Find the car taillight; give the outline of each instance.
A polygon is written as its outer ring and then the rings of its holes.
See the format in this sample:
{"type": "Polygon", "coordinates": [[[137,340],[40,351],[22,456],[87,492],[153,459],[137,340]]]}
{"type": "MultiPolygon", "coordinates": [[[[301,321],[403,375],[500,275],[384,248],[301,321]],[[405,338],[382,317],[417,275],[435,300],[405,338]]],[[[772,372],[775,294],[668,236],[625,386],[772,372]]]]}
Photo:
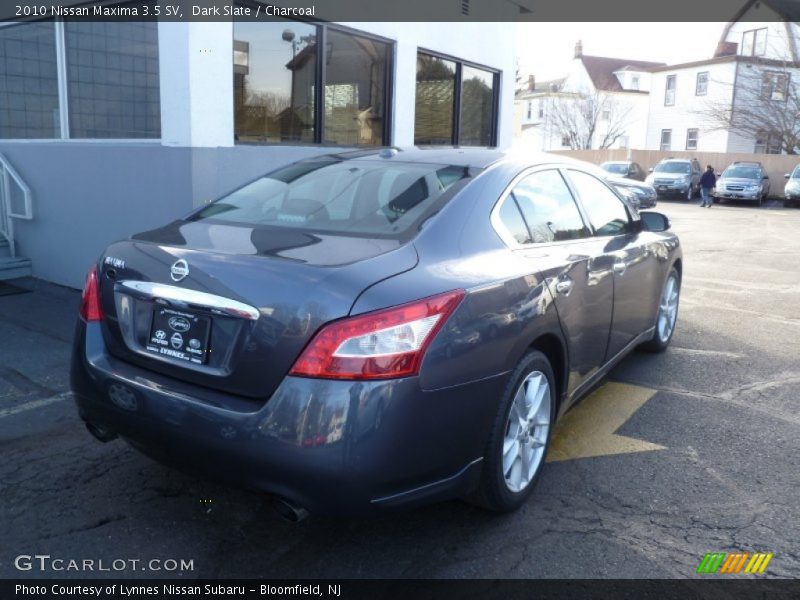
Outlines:
{"type": "Polygon", "coordinates": [[[417,374],[427,347],[466,294],[463,290],[456,290],[399,306],[352,317],[331,323],[320,329],[292,367],[290,374],[307,377],[341,379],[384,379],[408,376],[417,374]]]}
{"type": "Polygon", "coordinates": [[[80,315],[84,321],[89,322],[102,320],[103,316],[100,300],[99,285],[97,268],[96,265],[91,267],[87,274],[81,300],[80,315]]]}

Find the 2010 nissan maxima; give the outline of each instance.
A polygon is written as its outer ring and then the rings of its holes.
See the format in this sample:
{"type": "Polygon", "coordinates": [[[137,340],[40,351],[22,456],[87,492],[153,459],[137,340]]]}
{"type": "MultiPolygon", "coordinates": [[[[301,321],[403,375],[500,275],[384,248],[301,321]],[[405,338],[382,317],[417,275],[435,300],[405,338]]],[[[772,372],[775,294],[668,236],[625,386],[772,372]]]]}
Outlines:
{"type": "Polygon", "coordinates": [[[104,441],[120,436],[155,459],[274,494],[295,512],[352,513],[465,497],[497,512],[518,508],[529,495],[541,473],[555,420],[635,347],[664,351],[675,330],[682,270],[681,248],[664,215],[632,210],[592,166],[544,154],[520,158],[497,151],[456,149],[362,151],[307,159],[266,174],[177,221],[110,246],[87,275],[74,347],[72,385],[80,414],[94,435],[104,441]]]}

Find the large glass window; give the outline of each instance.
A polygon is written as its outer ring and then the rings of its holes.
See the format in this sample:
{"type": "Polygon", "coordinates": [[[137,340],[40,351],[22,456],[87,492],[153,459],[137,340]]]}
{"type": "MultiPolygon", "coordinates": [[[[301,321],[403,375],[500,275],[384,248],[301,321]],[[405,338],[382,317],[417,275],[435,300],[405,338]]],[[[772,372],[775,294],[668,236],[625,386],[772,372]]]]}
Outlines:
{"type": "Polygon", "coordinates": [[[417,77],[415,127],[415,144],[420,145],[432,144],[478,146],[493,146],[495,142],[497,75],[492,71],[419,52],[417,59],[417,77]]]}
{"type": "Polygon", "coordinates": [[[494,111],[494,73],[472,67],[464,66],[462,72],[462,82],[459,144],[469,146],[492,146],[492,134],[494,111]]]}
{"type": "Polygon", "coordinates": [[[82,22],[66,20],[57,24],[50,20],[0,27],[0,138],[160,138],[160,95],[157,26],[155,22],[82,22]],[[60,53],[64,61],[56,60],[60,53]]]}
{"type": "Polygon", "coordinates": [[[54,22],[39,22],[0,27],[0,138],[52,138],[60,136],[57,67],[54,22]]]}
{"type": "Polygon", "coordinates": [[[237,142],[264,143],[330,143],[350,146],[361,145],[381,145],[387,143],[387,115],[389,100],[388,84],[391,61],[390,44],[365,36],[347,32],[328,26],[278,20],[234,23],[234,98],[235,138],[237,142]]]}
{"type": "Polygon", "coordinates": [[[65,35],[70,138],[160,138],[160,109],[157,22],[76,22],[66,21],[65,35]]]}
{"type": "Polygon", "coordinates": [[[317,56],[317,32],[315,26],[294,22],[259,22],[234,22],[234,90],[235,140],[243,142],[313,142],[315,131],[314,90],[317,56]]]}
{"type": "Polygon", "coordinates": [[[629,228],[630,220],[628,213],[623,203],[606,185],[596,178],[586,173],[580,171],[570,170],[569,175],[597,236],[610,236],[617,235],[627,232],[629,228]]]}
{"type": "Polygon", "coordinates": [[[344,145],[382,145],[384,138],[386,99],[386,81],[389,44],[329,29],[326,44],[326,60],[324,98],[324,108],[325,120],[324,141],[344,145]]]}
{"type": "Polygon", "coordinates": [[[518,183],[511,193],[511,197],[515,200],[529,229],[531,238],[534,243],[543,243],[588,237],[590,232],[584,223],[570,191],[560,174],[557,170],[547,170],[532,174],[518,183]]]}
{"type": "Polygon", "coordinates": [[[415,144],[420,145],[436,144],[443,145],[453,144],[453,111],[455,100],[456,73],[457,67],[455,62],[420,53],[417,57],[417,69],[415,111],[415,144]]]}

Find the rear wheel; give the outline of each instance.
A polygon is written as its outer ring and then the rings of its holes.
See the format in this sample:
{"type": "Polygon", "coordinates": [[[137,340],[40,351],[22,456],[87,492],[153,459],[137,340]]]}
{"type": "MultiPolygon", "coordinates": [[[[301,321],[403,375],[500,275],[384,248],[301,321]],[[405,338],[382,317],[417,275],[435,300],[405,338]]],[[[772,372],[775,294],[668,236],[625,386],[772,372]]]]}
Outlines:
{"type": "Polygon", "coordinates": [[[665,282],[660,299],[654,334],[652,339],[640,345],[640,349],[652,352],[662,352],[666,350],[674,333],[678,312],[680,292],[680,277],[677,271],[673,266],[665,282]]]}
{"type": "Polygon", "coordinates": [[[549,446],[553,421],[555,417],[555,382],[552,369],[547,359],[541,352],[531,351],[521,359],[511,377],[502,397],[484,458],[480,484],[472,500],[477,504],[492,511],[505,512],[517,509],[529,497],[538,481],[549,446]]]}

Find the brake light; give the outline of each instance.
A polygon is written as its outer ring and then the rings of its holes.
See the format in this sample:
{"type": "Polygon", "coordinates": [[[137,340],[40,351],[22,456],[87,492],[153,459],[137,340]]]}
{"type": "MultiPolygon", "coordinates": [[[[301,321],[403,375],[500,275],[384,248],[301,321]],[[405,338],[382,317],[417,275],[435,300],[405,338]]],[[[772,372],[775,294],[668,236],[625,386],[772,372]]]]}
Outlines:
{"type": "Polygon", "coordinates": [[[96,265],[92,266],[87,274],[81,300],[80,313],[81,318],[86,322],[90,322],[102,320],[103,316],[100,300],[98,274],[96,265]]]}
{"type": "Polygon", "coordinates": [[[290,374],[307,377],[339,379],[385,379],[416,375],[429,344],[464,297],[464,290],[456,290],[396,307],[356,316],[331,323],[320,329],[292,367],[290,374]]]}

